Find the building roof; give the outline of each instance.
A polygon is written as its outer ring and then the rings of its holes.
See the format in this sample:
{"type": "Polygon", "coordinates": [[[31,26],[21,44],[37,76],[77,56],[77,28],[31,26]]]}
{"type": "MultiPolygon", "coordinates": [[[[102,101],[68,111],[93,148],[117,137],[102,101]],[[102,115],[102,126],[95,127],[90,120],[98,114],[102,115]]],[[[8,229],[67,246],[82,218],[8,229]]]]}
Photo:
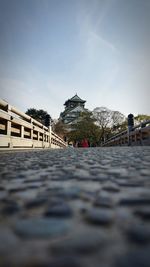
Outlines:
{"type": "Polygon", "coordinates": [[[69,99],[63,104],[66,105],[69,103],[67,102],[74,102],[85,103],[86,101],[81,99],[77,94],[76,95],[69,99]]]}

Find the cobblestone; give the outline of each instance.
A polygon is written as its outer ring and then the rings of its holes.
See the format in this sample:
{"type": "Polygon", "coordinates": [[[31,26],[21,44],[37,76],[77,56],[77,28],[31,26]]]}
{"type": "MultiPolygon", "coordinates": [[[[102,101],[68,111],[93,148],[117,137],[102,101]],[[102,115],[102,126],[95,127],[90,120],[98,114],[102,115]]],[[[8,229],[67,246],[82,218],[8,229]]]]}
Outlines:
{"type": "Polygon", "coordinates": [[[51,267],[94,267],[149,267],[150,257],[150,163],[150,147],[114,147],[110,148],[84,148],[57,150],[48,150],[18,151],[2,152],[0,155],[0,201],[0,266],[27,267],[51,267]]]}

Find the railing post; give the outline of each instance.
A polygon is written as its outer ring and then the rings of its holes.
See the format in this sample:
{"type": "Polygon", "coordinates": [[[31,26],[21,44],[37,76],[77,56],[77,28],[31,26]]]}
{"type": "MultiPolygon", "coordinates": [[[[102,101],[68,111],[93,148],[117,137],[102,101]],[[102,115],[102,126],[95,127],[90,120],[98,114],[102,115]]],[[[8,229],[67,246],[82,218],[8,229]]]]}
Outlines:
{"type": "MultiPolygon", "coordinates": [[[[10,136],[11,136],[11,121],[8,120],[7,123],[7,135],[10,136]]],[[[8,103],[7,110],[8,113],[11,117],[11,107],[8,103]]]]}
{"type": "Polygon", "coordinates": [[[47,128],[49,128],[49,146],[51,149],[51,135],[52,129],[51,125],[47,128]]]}
{"type": "MultiPolygon", "coordinates": [[[[8,144],[9,148],[12,148],[13,146],[11,138],[11,120],[8,120],[7,121],[7,135],[10,139],[10,142],[8,144]]],[[[11,107],[8,103],[7,107],[7,111],[10,116],[10,119],[11,119],[11,107]]]]}
{"type": "Polygon", "coordinates": [[[42,127],[43,131],[42,138],[42,147],[45,148],[44,139],[44,124],[42,127]]]}
{"type": "Polygon", "coordinates": [[[24,126],[21,125],[21,138],[24,138],[24,126]]]}
{"type": "Polygon", "coordinates": [[[128,117],[128,146],[130,146],[132,142],[131,143],[130,135],[131,130],[132,131],[134,124],[134,118],[133,114],[129,114],[128,117]]]}
{"type": "Polygon", "coordinates": [[[37,132],[37,140],[39,143],[40,135],[39,131],[37,131],[37,132]]]}
{"type": "Polygon", "coordinates": [[[32,147],[34,147],[34,143],[33,134],[34,125],[33,127],[33,119],[32,117],[30,123],[31,121],[31,135],[32,147]]]}

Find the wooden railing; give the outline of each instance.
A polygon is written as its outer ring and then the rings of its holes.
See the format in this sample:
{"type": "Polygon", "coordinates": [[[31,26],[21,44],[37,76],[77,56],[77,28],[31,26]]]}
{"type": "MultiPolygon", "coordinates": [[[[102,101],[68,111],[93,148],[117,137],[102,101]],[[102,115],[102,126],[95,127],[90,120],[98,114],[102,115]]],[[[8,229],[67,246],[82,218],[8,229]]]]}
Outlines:
{"type": "Polygon", "coordinates": [[[129,145],[133,146],[138,145],[150,145],[150,120],[146,121],[144,121],[134,127],[133,127],[131,131],[126,130],[113,136],[107,140],[101,145],[104,146],[125,146],[129,145]]]}
{"type": "Polygon", "coordinates": [[[32,118],[26,114],[20,111],[16,108],[10,105],[5,101],[0,99],[0,149],[4,149],[33,148],[65,148],[67,145],[58,135],[51,130],[51,127],[48,128],[36,120],[32,118]]]}

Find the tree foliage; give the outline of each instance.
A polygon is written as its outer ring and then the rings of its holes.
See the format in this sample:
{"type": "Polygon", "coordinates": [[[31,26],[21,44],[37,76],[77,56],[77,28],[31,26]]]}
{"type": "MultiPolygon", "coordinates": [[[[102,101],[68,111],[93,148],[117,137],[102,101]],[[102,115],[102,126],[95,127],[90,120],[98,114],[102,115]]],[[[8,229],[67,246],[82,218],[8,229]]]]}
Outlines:
{"type": "Polygon", "coordinates": [[[100,107],[102,108],[95,108],[93,111],[93,117],[95,118],[96,122],[96,124],[100,127],[101,131],[101,135],[100,137],[101,141],[105,141],[103,140],[106,139],[110,136],[111,136],[114,131],[118,131],[125,119],[125,116],[118,111],[113,111],[106,108],[104,107],[100,107]]]}
{"type": "Polygon", "coordinates": [[[36,120],[43,124],[45,124],[45,119],[46,115],[48,115],[47,111],[41,110],[43,109],[38,110],[34,108],[31,108],[27,110],[26,113],[26,114],[30,116],[36,120]]]}
{"type": "Polygon", "coordinates": [[[95,120],[93,117],[91,112],[84,112],[82,113],[81,114],[80,119],[75,123],[71,125],[71,131],[69,131],[68,136],[69,141],[76,142],[76,141],[81,142],[84,138],[88,139],[90,146],[93,146],[99,143],[100,133],[100,128],[95,124],[95,120]]]}
{"type": "Polygon", "coordinates": [[[147,121],[145,120],[150,120],[150,115],[140,114],[139,114],[133,118],[138,122],[147,121]]]}
{"type": "Polygon", "coordinates": [[[53,131],[62,138],[65,139],[65,137],[67,134],[67,128],[66,124],[65,124],[61,121],[60,120],[58,121],[55,123],[54,123],[53,127],[53,131]]]}

